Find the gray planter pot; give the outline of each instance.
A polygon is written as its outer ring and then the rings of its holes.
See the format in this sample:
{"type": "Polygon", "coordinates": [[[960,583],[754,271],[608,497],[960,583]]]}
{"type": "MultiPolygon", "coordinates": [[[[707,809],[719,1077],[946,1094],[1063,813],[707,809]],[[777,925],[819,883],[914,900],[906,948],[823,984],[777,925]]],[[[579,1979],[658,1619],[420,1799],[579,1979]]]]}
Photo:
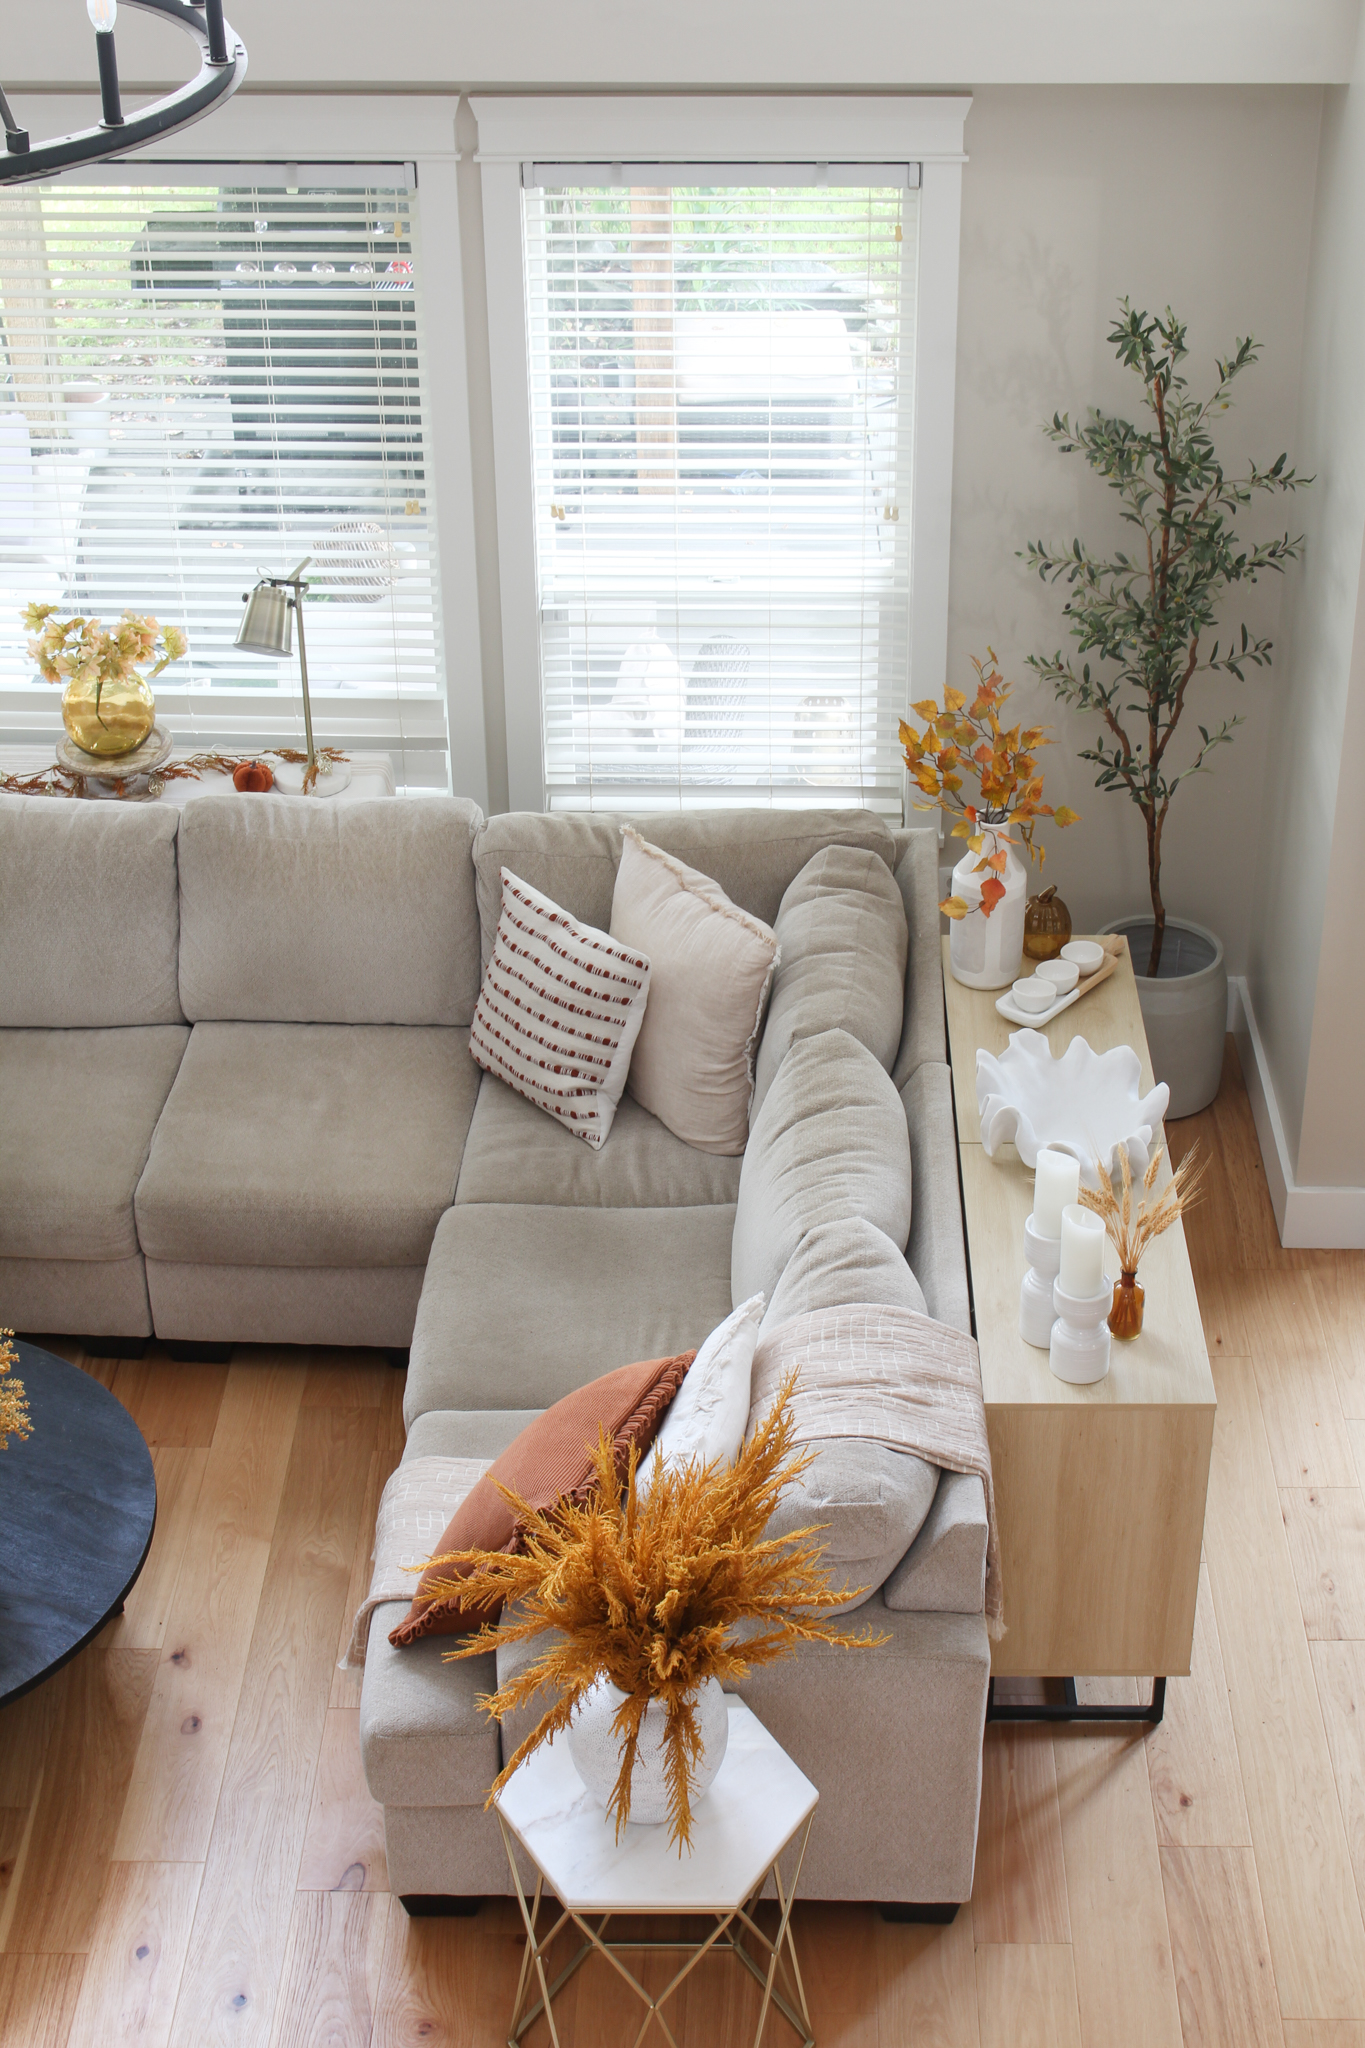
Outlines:
{"type": "Polygon", "coordinates": [[[1227,1015],[1227,978],[1222,941],[1200,925],[1167,916],[1160,976],[1152,980],[1143,973],[1150,949],[1153,920],[1150,913],[1115,919],[1101,929],[1125,935],[1129,940],[1137,990],[1156,1080],[1170,1086],[1169,1119],[1177,1119],[1198,1113],[1214,1100],[1220,1083],[1227,1015]]]}

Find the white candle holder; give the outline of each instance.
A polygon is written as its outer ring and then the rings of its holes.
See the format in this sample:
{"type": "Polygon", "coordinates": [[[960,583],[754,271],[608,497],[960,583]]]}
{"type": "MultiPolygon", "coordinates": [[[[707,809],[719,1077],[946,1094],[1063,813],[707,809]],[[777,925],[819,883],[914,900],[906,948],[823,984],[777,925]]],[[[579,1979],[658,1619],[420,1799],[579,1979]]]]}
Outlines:
{"type": "Polygon", "coordinates": [[[1064,1292],[1058,1279],[1053,1286],[1053,1301],[1056,1317],[1051,1333],[1049,1364],[1054,1375],[1067,1383],[1085,1385],[1103,1380],[1110,1368],[1111,1339],[1107,1323],[1113,1300],[1113,1283],[1106,1278],[1103,1290],[1090,1297],[1076,1297],[1064,1292]]]}
{"type": "Polygon", "coordinates": [[[1053,1286],[1060,1271],[1061,1239],[1043,1236],[1037,1230],[1031,1213],[1024,1223],[1024,1247],[1027,1266],[1021,1289],[1019,1321],[1021,1337],[1034,1348],[1049,1349],[1055,1317],[1053,1286]]]}

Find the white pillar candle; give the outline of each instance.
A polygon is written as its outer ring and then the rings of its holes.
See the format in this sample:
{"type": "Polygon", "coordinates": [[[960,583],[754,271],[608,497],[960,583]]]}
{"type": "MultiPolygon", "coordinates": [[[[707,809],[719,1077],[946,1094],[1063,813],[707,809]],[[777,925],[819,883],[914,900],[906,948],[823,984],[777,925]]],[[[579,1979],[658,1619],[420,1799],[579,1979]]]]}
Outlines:
{"type": "Polygon", "coordinates": [[[1079,1164],[1073,1157],[1060,1151],[1044,1148],[1037,1155],[1033,1208],[1034,1228],[1039,1236],[1056,1239],[1062,1235],[1062,1213],[1067,1204],[1077,1204],[1079,1192],[1079,1164]]]}
{"type": "Polygon", "coordinates": [[[1099,1294],[1105,1284],[1104,1265],[1105,1226],[1098,1216],[1077,1204],[1069,1204],[1063,1209],[1061,1223],[1061,1253],[1059,1282],[1062,1292],[1078,1299],[1089,1299],[1099,1294]]]}

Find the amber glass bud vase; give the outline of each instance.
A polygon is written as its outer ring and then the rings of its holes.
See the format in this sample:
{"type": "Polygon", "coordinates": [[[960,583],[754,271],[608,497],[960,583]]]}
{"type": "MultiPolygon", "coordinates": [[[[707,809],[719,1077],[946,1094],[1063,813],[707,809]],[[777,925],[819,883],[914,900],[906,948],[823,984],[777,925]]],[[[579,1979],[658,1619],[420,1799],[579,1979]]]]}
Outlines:
{"type": "Polygon", "coordinates": [[[1144,1291],[1137,1283],[1136,1273],[1124,1272],[1114,1287],[1111,1311],[1108,1320],[1108,1327],[1112,1335],[1119,1340],[1129,1340],[1139,1335],[1143,1327],[1144,1291]]]}

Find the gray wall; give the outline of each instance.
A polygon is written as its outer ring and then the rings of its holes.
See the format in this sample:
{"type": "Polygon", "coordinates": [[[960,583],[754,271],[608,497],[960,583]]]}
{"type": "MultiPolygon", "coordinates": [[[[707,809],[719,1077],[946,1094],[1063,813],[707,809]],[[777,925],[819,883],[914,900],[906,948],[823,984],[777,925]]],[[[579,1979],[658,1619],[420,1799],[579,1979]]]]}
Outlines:
{"type": "Polygon", "coordinates": [[[1365,396],[1361,336],[1365,329],[1365,83],[1326,90],[1308,285],[1302,406],[1295,453],[1318,480],[1304,507],[1310,553],[1287,601],[1286,688],[1278,701],[1265,799],[1248,981],[1297,1178],[1303,1185],[1365,1182],[1365,1091],[1358,1080],[1363,981],[1358,887],[1362,866],[1362,810],[1356,765],[1365,746],[1365,662],[1361,648],[1361,559],[1365,528],[1365,396]]]}

